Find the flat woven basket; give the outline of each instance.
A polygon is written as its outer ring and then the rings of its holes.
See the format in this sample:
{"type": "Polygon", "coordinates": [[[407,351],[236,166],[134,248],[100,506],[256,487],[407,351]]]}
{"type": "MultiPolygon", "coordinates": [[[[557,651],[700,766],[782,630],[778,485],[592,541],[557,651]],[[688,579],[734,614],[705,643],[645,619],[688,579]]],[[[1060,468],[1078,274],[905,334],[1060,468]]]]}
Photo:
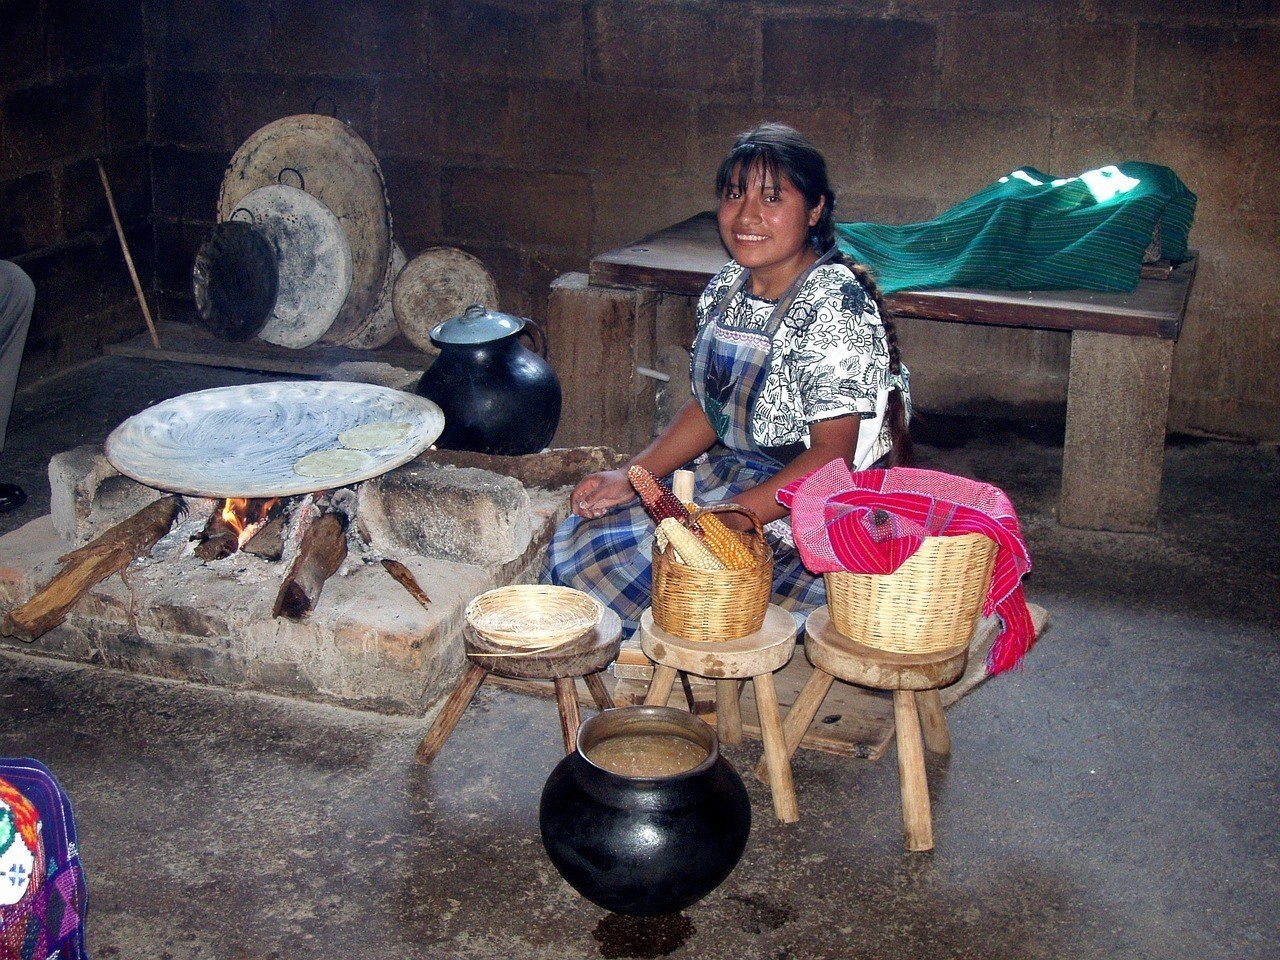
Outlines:
{"type": "MultiPolygon", "coordinates": [[[[517,656],[546,652],[577,638],[598,625],[602,615],[602,604],[584,592],[569,587],[542,585],[512,585],[491,590],[474,598],[465,609],[465,618],[472,630],[490,643],[507,648],[506,655],[517,656]]],[[[486,656],[502,656],[504,653],[486,653],[486,656]]]]}
{"type": "Polygon", "coordinates": [[[751,519],[754,531],[740,537],[758,561],[755,566],[747,569],[714,571],[698,569],[671,559],[655,542],[653,549],[651,605],[655,624],[668,632],[684,639],[698,641],[727,641],[754,633],[762,627],[772,592],[773,559],[759,520],[751,510],[735,504],[721,504],[694,512],[690,520],[695,520],[700,513],[741,513],[751,519]]]}
{"type": "Polygon", "coordinates": [[[956,537],[927,537],[917,552],[892,574],[883,575],[840,572],[824,574],[831,619],[838,631],[868,646],[902,654],[922,654],[954,650],[966,645],[971,638],[990,585],[998,545],[981,534],[964,534],[956,537]]]}

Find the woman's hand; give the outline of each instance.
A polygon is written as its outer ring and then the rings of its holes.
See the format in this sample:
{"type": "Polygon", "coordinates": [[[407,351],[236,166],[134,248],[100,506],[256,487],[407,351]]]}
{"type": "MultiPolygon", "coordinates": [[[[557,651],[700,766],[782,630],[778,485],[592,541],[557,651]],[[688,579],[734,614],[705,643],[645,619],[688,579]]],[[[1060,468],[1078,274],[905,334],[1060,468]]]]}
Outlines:
{"type": "Polygon", "coordinates": [[[598,472],[589,475],[579,482],[573,491],[571,503],[573,513],[584,518],[593,519],[603,516],[607,511],[628,501],[634,497],[635,493],[625,472],[619,469],[598,472]]]}

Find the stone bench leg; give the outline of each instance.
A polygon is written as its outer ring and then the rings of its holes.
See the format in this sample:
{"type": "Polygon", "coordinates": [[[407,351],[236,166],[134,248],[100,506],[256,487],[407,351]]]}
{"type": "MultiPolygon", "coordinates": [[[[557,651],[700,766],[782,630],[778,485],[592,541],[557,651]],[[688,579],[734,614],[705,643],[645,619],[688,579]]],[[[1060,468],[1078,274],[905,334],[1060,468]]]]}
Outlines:
{"type": "Polygon", "coordinates": [[[1154,530],[1163,467],[1174,341],[1078,331],[1072,333],[1065,443],[1059,521],[1066,526],[1098,530],[1147,532],[1154,530]]]}

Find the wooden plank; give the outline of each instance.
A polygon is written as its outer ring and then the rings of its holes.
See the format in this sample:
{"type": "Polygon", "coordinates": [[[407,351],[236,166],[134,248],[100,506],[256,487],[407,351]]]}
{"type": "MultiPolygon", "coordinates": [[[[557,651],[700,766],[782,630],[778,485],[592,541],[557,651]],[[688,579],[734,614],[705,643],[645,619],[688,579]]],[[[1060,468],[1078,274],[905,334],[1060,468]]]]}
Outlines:
{"type": "Polygon", "coordinates": [[[255,339],[241,344],[218,340],[200,327],[172,322],[164,322],[157,325],[164,347],[156,349],[145,334],[121,343],[105,345],[104,351],[107,355],[186,363],[206,366],[295,375],[322,375],[342,362],[380,362],[408,370],[425,370],[434,358],[412,349],[398,347],[364,350],[318,344],[303,349],[289,349],[255,339]]]}
{"type": "MultiPolygon", "coordinates": [[[[1177,340],[1196,267],[1195,255],[1169,271],[1166,279],[1159,279],[1163,270],[1156,264],[1131,292],[1065,291],[1014,291],[947,288],[923,291],[903,291],[886,297],[886,305],[893,314],[940,321],[1055,330],[1080,330],[1177,340]]],[[[697,295],[728,258],[719,239],[714,213],[702,213],[635,242],[601,254],[591,261],[590,277],[592,285],[641,287],[685,295],[697,295]]]]}

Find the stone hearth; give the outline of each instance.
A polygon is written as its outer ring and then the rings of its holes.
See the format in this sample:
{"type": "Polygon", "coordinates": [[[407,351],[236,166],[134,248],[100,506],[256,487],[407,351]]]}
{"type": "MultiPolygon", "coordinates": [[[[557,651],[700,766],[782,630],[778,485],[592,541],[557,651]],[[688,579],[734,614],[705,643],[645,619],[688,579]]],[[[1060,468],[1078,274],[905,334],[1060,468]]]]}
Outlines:
{"type": "MultiPolygon", "coordinates": [[[[318,607],[304,620],[272,619],[271,608],[288,566],[243,553],[205,563],[194,557],[189,537],[213,508],[213,501],[190,500],[190,513],[144,558],[98,585],[78,602],[64,622],[29,645],[7,636],[0,643],[29,653],[101,664],[133,672],[317,700],[388,713],[422,715],[452,688],[463,666],[462,613],[469,599],[491,587],[535,579],[549,538],[568,511],[568,492],[581,475],[613,464],[617,456],[604,448],[577,448],[516,458],[434,451],[357,488],[348,560],[325,585],[318,607]],[[384,557],[404,563],[432,601],[425,609],[376,562],[384,557]]],[[[50,463],[51,512],[0,538],[0,606],[7,610],[26,600],[58,571],[57,560],[162,494],[116,473],[95,446],[57,455],[50,463]]]]}

